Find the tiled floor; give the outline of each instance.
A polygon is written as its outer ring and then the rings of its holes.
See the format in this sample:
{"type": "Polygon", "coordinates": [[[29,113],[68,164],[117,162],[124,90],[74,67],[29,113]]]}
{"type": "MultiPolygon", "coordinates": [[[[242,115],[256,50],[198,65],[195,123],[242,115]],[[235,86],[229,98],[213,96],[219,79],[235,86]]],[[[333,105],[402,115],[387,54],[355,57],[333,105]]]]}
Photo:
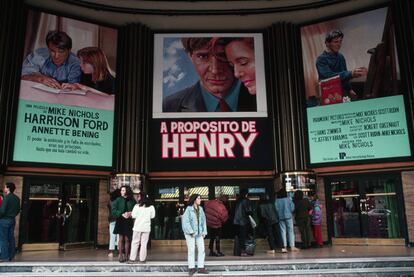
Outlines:
{"type": "MultiPolygon", "coordinates": [[[[338,258],[377,257],[405,257],[414,256],[414,248],[402,246],[337,246],[326,246],[322,248],[302,250],[298,252],[290,252],[286,254],[279,253],[271,254],[266,253],[267,248],[262,246],[258,247],[254,256],[250,257],[240,257],[232,255],[232,249],[224,247],[223,252],[227,255],[223,257],[206,257],[206,261],[228,261],[251,260],[289,260],[338,258]]],[[[44,262],[97,261],[101,262],[108,261],[117,261],[117,257],[111,258],[107,256],[108,252],[103,249],[84,249],[82,250],[54,251],[28,251],[16,254],[15,262],[44,262]]],[[[147,258],[148,262],[155,261],[186,261],[186,247],[172,246],[156,246],[149,250],[147,258]]]]}

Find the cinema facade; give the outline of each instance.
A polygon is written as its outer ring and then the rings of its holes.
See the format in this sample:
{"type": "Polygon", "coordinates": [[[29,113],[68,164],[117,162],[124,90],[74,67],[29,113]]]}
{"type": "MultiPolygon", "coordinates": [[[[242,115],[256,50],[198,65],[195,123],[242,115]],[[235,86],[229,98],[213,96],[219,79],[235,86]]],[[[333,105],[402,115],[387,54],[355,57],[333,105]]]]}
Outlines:
{"type": "MultiPolygon", "coordinates": [[[[154,3],[154,9],[142,6],[127,7],[104,5],[104,1],[60,1],[61,7],[50,1],[43,2],[6,0],[1,2],[0,101],[0,122],[3,127],[0,141],[1,183],[15,182],[16,192],[23,201],[15,233],[22,251],[41,249],[63,249],[108,245],[108,208],[109,192],[122,185],[130,185],[135,192],[145,190],[155,202],[157,213],[151,234],[154,245],[181,240],[180,215],[190,194],[199,193],[205,201],[224,193],[229,196],[228,208],[233,211],[238,192],[246,187],[255,208],[262,193],[272,195],[283,186],[291,193],[300,188],[303,192],[316,191],[323,205],[323,239],[328,244],[358,244],[408,245],[414,241],[414,165],[412,144],[414,83],[413,24],[411,17],[414,7],[410,1],[361,1],[356,8],[353,1],[302,1],[288,7],[276,6],[265,7],[261,1],[251,1],[260,8],[254,9],[244,2],[240,8],[224,9],[229,3],[221,3],[211,9],[198,8],[199,3],[188,3],[178,10],[171,10],[154,3]],[[181,43],[187,38],[250,39],[253,43],[256,85],[254,110],[168,112],[162,107],[165,98],[201,80],[181,43]],[[45,47],[45,36],[51,29],[65,32],[73,39],[72,52],[91,46],[101,48],[116,79],[114,93],[53,91],[34,82],[21,79],[23,60],[38,48],[45,47]],[[325,49],[325,33],[338,28],[345,34],[340,52],[344,55],[348,69],[367,67],[368,75],[348,80],[357,95],[352,100],[335,80],[319,80],[315,60],[325,49]],[[289,20],[296,12],[302,19],[289,20]],[[318,10],[312,18],[304,16],[318,10]],[[263,22],[258,25],[257,17],[263,17],[263,22]]],[[[232,223],[227,222],[224,232],[224,238],[233,239],[232,223]]]]}

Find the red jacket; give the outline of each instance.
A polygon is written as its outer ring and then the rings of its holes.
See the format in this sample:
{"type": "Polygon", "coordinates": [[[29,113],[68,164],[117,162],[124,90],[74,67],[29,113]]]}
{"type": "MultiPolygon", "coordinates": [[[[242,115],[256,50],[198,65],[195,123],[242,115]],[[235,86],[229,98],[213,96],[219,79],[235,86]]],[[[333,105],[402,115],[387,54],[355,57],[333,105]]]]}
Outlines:
{"type": "Polygon", "coordinates": [[[226,208],[222,202],[216,199],[207,202],[204,209],[205,211],[207,226],[211,228],[220,228],[228,219],[228,212],[226,208]]]}

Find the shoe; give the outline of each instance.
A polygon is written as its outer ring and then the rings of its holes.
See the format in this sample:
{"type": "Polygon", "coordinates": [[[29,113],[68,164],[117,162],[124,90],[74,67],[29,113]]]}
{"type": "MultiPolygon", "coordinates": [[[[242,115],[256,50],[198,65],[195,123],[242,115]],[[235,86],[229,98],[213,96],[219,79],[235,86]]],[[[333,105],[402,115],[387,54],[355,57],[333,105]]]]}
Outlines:
{"type": "Polygon", "coordinates": [[[112,258],[113,257],[113,253],[111,252],[110,252],[107,254],[109,255],[107,256],[112,258]]]}
{"type": "Polygon", "coordinates": [[[221,252],[217,252],[217,256],[220,257],[225,256],[225,254],[221,252]]]}
{"type": "Polygon", "coordinates": [[[191,268],[190,270],[189,268],[189,274],[190,276],[194,275],[197,271],[195,268],[191,268]]]}
{"type": "Polygon", "coordinates": [[[216,252],[212,251],[210,251],[209,254],[209,256],[218,256],[218,254],[216,252]]]}
{"type": "Polygon", "coordinates": [[[267,252],[267,254],[274,254],[275,252],[275,250],[269,250],[265,252],[267,252]]]}
{"type": "Polygon", "coordinates": [[[141,264],[145,264],[146,263],[145,259],[144,261],[138,261],[137,263],[141,264]]]}
{"type": "Polygon", "coordinates": [[[281,253],[287,253],[288,252],[286,248],[282,248],[281,251],[281,253]]]}
{"type": "Polygon", "coordinates": [[[210,272],[208,271],[204,268],[199,268],[198,271],[198,273],[203,274],[207,274],[210,272]]]}
{"type": "Polygon", "coordinates": [[[124,254],[120,254],[118,258],[119,262],[121,263],[125,263],[126,262],[126,258],[124,254]]]}
{"type": "Polygon", "coordinates": [[[245,257],[249,256],[246,252],[242,252],[240,255],[240,256],[245,257]]]}
{"type": "Polygon", "coordinates": [[[299,252],[300,250],[300,249],[295,247],[291,247],[290,250],[290,251],[295,252],[299,252]]]}
{"type": "Polygon", "coordinates": [[[132,260],[129,260],[125,262],[128,264],[135,264],[136,262],[132,260]]]}

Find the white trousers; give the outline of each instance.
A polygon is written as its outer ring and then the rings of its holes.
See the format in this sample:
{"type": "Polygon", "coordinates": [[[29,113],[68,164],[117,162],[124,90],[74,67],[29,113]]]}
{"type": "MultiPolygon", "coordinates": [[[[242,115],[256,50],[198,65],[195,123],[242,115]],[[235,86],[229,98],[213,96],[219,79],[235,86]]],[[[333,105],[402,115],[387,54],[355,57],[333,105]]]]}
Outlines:
{"type": "Polygon", "coordinates": [[[142,261],[146,261],[147,253],[147,245],[149,240],[150,232],[138,232],[134,231],[133,234],[132,242],[131,243],[130,260],[135,261],[137,256],[138,249],[140,246],[139,260],[142,261]]]}
{"type": "Polygon", "coordinates": [[[197,245],[197,250],[198,254],[197,259],[197,268],[204,268],[205,254],[205,250],[204,239],[201,235],[199,236],[193,237],[190,235],[185,235],[186,242],[188,250],[188,265],[189,269],[195,268],[195,245],[197,245]]]}
{"type": "Polygon", "coordinates": [[[113,234],[113,233],[115,226],[115,221],[111,222],[110,221],[109,228],[109,250],[115,250],[115,249],[117,245],[117,234],[113,234]]]}

